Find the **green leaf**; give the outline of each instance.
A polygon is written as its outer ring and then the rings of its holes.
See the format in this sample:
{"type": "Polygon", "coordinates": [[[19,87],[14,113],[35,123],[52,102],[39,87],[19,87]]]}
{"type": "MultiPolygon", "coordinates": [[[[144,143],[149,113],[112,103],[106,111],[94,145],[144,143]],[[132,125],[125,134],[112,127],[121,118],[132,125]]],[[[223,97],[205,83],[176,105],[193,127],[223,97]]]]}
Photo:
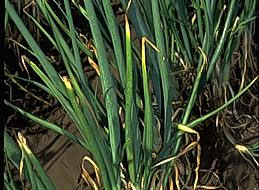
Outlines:
{"type": "MultiPolygon", "coordinates": [[[[106,52],[101,32],[99,27],[99,23],[91,0],[85,0],[84,3],[89,16],[89,20],[92,33],[96,49],[97,49],[97,55],[99,63],[101,83],[103,92],[105,96],[105,101],[108,119],[110,143],[114,168],[115,179],[118,180],[120,179],[119,174],[119,169],[118,165],[121,160],[121,146],[120,131],[120,127],[118,113],[118,109],[117,98],[114,84],[113,77],[110,70],[106,52]]],[[[116,182],[111,179],[111,184],[116,182]]],[[[113,188],[115,188],[115,184],[112,184],[113,188]]]]}

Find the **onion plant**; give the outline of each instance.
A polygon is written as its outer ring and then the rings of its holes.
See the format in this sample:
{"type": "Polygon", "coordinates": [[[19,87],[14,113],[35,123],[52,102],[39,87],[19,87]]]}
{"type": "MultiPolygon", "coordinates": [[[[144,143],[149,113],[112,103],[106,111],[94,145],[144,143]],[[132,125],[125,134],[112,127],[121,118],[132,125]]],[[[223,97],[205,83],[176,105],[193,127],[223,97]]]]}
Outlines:
{"type": "MultiPolygon", "coordinates": [[[[198,96],[205,86],[214,80],[227,79],[229,72],[233,53],[238,45],[244,30],[255,20],[255,9],[257,0],[221,0],[217,1],[197,0],[131,1],[121,0],[120,4],[123,10],[124,25],[119,24],[110,0],[84,0],[79,2],[74,0],[53,0],[53,4],[46,0],[36,0],[33,6],[37,6],[44,22],[37,20],[28,12],[24,10],[27,15],[45,38],[58,52],[66,71],[66,76],[60,76],[54,65],[49,60],[20,17],[10,0],[5,0],[6,22],[11,19],[14,23],[27,43],[19,46],[28,52],[27,56],[23,55],[22,58],[43,81],[36,81],[6,74],[10,77],[33,84],[42,89],[57,99],[80,133],[81,137],[75,136],[61,127],[38,117],[16,106],[5,99],[4,103],[23,115],[47,128],[67,137],[91,152],[93,160],[100,172],[96,172],[101,179],[100,183],[92,181],[93,187],[97,189],[117,190],[124,189],[167,189],[173,170],[174,160],[197,146],[197,161],[199,166],[200,147],[199,142],[199,135],[193,128],[205,120],[213,116],[235,101],[254,84],[258,77],[251,81],[231,99],[221,106],[199,118],[190,119],[198,96]],[[195,72],[195,79],[192,83],[192,90],[188,92],[187,104],[178,122],[171,121],[175,112],[172,103],[181,99],[178,72],[187,72],[192,67],[195,72]],[[95,91],[91,86],[88,78],[84,72],[83,57],[87,57],[89,64],[93,65],[101,82],[103,100],[95,95],[95,91]],[[76,26],[79,19],[90,25],[88,42],[93,39],[93,44],[83,42],[82,37],[87,33],[80,33],[76,26]],[[194,133],[198,139],[180,151],[183,146],[183,133],[194,133]],[[72,16],[71,10],[76,11],[80,14],[80,18],[72,16]],[[132,31],[136,33],[138,41],[132,41],[132,31]],[[120,118],[121,114],[125,116],[125,121],[120,118]]],[[[43,170],[36,158],[26,144],[25,138],[19,133],[17,139],[18,147],[5,131],[5,152],[8,159],[20,170],[20,174],[30,183],[33,189],[55,189],[54,185],[43,170]]],[[[6,189],[17,189],[11,180],[11,176],[9,172],[5,177],[5,183],[6,189]]],[[[198,165],[195,174],[194,189],[198,187],[198,165]]]]}

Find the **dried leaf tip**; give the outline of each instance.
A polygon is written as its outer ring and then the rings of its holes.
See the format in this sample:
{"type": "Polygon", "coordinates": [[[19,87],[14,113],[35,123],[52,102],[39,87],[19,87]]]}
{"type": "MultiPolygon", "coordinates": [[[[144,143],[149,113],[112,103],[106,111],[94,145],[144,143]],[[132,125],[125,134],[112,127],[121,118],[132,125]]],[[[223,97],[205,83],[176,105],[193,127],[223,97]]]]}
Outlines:
{"type": "Polygon", "coordinates": [[[63,76],[62,78],[61,76],[62,81],[63,81],[67,89],[72,90],[73,90],[71,83],[68,77],[67,76],[63,76]]]}

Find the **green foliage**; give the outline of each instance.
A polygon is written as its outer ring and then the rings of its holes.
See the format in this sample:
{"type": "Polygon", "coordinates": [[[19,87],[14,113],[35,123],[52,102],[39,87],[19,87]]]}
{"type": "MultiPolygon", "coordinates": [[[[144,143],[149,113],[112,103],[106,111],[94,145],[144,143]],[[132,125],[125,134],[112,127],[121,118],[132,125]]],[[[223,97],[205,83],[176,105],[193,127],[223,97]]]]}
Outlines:
{"type": "MultiPolygon", "coordinates": [[[[131,2],[120,0],[125,12],[125,27],[118,24],[117,18],[113,11],[111,2],[107,0],[84,0],[84,5],[71,1],[54,2],[61,5],[54,8],[45,0],[36,0],[36,5],[40,11],[47,26],[33,18],[29,13],[26,14],[54,48],[58,51],[66,70],[67,76],[60,76],[55,68],[46,57],[43,51],[17,13],[11,2],[6,0],[5,29],[9,18],[12,19],[26,41],[28,45],[30,56],[37,58],[35,62],[24,56],[24,60],[42,80],[42,82],[17,78],[28,81],[47,92],[58,100],[81,134],[82,139],[51,123],[35,116],[19,108],[6,100],[4,103],[23,115],[60,134],[65,136],[90,151],[101,172],[102,184],[100,188],[117,190],[124,189],[129,183],[137,189],[150,189],[152,180],[157,169],[152,166],[168,158],[178,155],[182,140],[182,132],[177,129],[177,124],[172,123],[171,119],[174,112],[172,105],[172,100],[179,100],[179,90],[178,78],[172,73],[185,72],[191,68],[195,68],[196,76],[180,124],[192,128],[221,111],[227,106],[236,100],[254,84],[258,77],[251,82],[234,97],[219,108],[191,122],[190,117],[197,98],[205,85],[216,79],[222,79],[227,80],[234,50],[237,46],[245,28],[254,21],[256,0],[247,0],[243,2],[237,0],[223,1],[194,0],[194,1],[169,0],[135,1],[131,2]],[[87,57],[99,67],[95,68],[100,77],[104,101],[95,95],[83,70],[82,55],[87,57]],[[94,51],[84,44],[76,27],[76,18],[72,17],[72,7],[76,9],[86,23],[90,23],[90,31],[93,41],[94,51]],[[133,28],[136,33],[139,41],[141,40],[141,49],[137,48],[137,43],[132,42],[131,35],[133,28]],[[125,115],[125,126],[120,119],[119,108],[125,115]],[[217,73],[216,66],[217,64],[224,72],[217,73]],[[122,171],[121,164],[127,169],[122,171]],[[128,24],[128,18],[132,25],[128,24]]],[[[22,146],[18,148],[5,131],[5,151],[6,155],[18,169],[20,159],[24,159],[26,164],[25,168],[27,179],[34,189],[55,189],[35,157],[22,146]],[[38,172],[34,173],[33,166],[38,172]]],[[[165,187],[168,182],[168,178],[172,171],[173,160],[159,167],[161,184],[165,187]]],[[[10,184],[5,175],[6,189],[10,188],[10,184]]]]}

